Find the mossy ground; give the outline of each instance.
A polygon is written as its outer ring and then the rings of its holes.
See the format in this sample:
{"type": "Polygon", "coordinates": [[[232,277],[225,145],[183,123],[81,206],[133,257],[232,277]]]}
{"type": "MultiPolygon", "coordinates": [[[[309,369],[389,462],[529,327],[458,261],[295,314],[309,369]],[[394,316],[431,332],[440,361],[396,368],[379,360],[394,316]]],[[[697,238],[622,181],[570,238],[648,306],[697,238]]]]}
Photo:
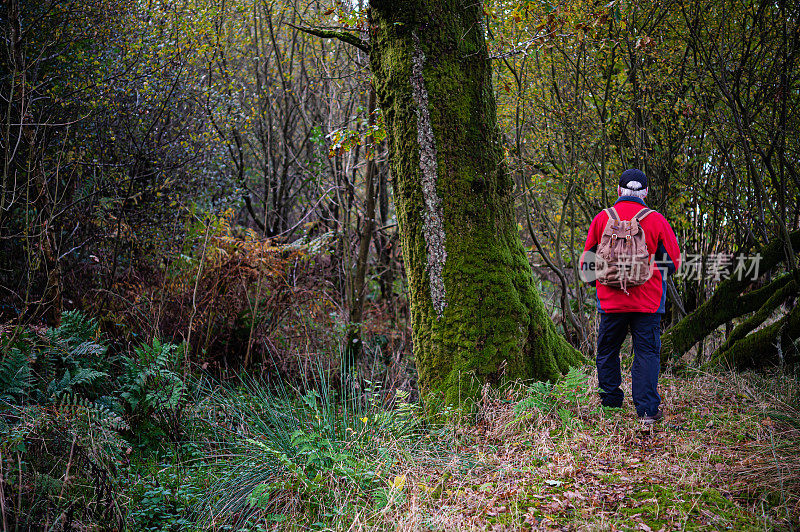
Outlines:
{"type": "Polygon", "coordinates": [[[484,399],[477,424],[453,429],[450,439],[453,456],[446,470],[407,463],[404,502],[379,518],[379,523],[391,522],[396,530],[747,530],[786,529],[798,526],[800,494],[796,470],[798,431],[767,416],[778,404],[790,409],[775,390],[761,387],[765,379],[727,374],[705,374],[686,377],[663,376],[660,387],[667,418],[659,425],[646,429],[636,418],[630,403],[621,409],[600,409],[591,378],[585,394],[570,408],[573,415],[567,422],[554,412],[541,412],[520,423],[512,408],[518,397],[514,395],[484,399]]]}

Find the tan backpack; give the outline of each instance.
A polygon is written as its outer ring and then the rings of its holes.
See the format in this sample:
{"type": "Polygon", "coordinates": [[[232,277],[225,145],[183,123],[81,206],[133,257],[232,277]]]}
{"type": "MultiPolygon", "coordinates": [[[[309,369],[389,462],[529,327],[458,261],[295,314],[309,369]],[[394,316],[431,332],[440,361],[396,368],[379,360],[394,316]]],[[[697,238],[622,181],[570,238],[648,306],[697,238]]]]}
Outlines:
{"type": "Polygon", "coordinates": [[[620,219],[613,206],[604,210],[607,214],[609,219],[603,232],[597,251],[597,281],[604,285],[622,290],[628,295],[627,287],[643,285],[652,276],[650,257],[646,243],[645,233],[641,223],[644,218],[654,211],[648,208],[643,208],[629,221],[620,219]]]}

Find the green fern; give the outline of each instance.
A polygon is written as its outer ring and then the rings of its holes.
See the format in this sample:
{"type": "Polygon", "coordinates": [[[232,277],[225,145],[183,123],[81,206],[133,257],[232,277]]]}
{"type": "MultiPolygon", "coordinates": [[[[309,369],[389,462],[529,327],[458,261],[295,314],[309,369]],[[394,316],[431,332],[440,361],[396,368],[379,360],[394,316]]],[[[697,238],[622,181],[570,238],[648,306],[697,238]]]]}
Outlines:
{"type": "Polygon", "coordinates": [[[4,409],[8,404],[19,403],[27,397],[35,385],[35,378],[30,365],[30,361],[27,355],[21,350],[17,348],[11,348],[0,362],[0,410],[4,409]]]}
{"type": "Polygon", "coordinates": [[[571,367],[564,379],[560,381],[556,386],[556,393],[562,398],[571,403],[575,402],[583,395],[584,395],[588,385],[588,376],[581,370],[575,367],[571,367]]]}
{"type": "Polygon", "coordinates": [[[536,410],[545,413],[551,409],[552,405],[551,394],[553,390],[553,384],[549,382],[533,382],[529,387],[526,396],[514,405],[514,411],[518,419],[525,417],[530,417],[531,410],[536,410]]]}
{"type": "Polygon", "coordinates": [[[151,345],[144,344],[134,349],[134,357],[126,358],[126,375],[120,396],[127,404],[132,414],[145,416],[152,412],[174,412],[182,407],[187,397],[187,390],[181,375],[172,370],[178,365],[178,346],[173,344],[164,344],[154,339],[151,345]]]}
{"type": "Polygon", "coordinates": [[[94,364],[99,362],[99,357],[105,353],[107,348],[100,343],[102,339],[96,321],[76,311],[67,311],[62,314],[61,325],[48,330],[45,336],[48,341],[46,356],[57,357],[59,362],[67,366],[79,366],[87,363],[94,364]]]}
{"type": "Polygon", "coordinates": [[[62,313],[61,325],[41,333],[28,330],[22,332],[12,346],[3,346],[7,352],[0,362],[0,409],[16,408],[16,415],[24,418],[26,409],[36,404],[41,405],[59,406],[65,396],[80,397],[90,405],[102,386],[108,384],[109,376],[102,368],[108,361],[102,356],[106,351],[106,347],[98,342],[102,339],[96,322],[76,311],[62,313]]]}
{"type": "MultiPolygon", "coordinates": [[[[104,515],[114,499],[117,487],[112,482],[113,473],[125,459],[132,430],[121,414],[123,401],[119,396],[121,382],[112,376],[112,357],[104,356],[107,348],[96,321],[77,312],[65,312],[59,327],[41,330],[31,328],[16,335],[14,344],[0,342],[0,448],[3,456],[16,455],[20,465],[16,486],[18,498],[34,497],[31,490],[35,487],[43,505],[56,508],[65,500],[79,501],[74,506],[90,508],[89,500],[94,498],[97,511],[104,515]],[[76,479],[59,485],[58,478],[76,479]]],[[[159,346],[147,353],[152,355],[140,383],[163,395],[165,404],[176,404],[183,400],[183,382],[170,370],[175,346],[159,346]],[[182,387],[178,390],[165,385],[176,377],[182,387]]],[[[122,383],[135,382],[138,375],[133,379],[123,378],[122,383]]]]}
{"type": "Polygon", "coordinates": [[[84,343],[92,339],[99,339],[98,326],[96,320],[83,314],[76,310],[71,311],[66,311],[61,314],[61,322],[59,326],[49,330],[49,336],[56,338],[71,345],[84,343]]]}
{"type": "Polygon", "coordinates": [[[588,376],[579,368],[571,367],[565,377],[554,385],[549,382],[535,382],[530,385],[524,398],[514,405],[514,410],[517,421],[531,418],[536,411],[546,416],[554,411],[562,421],[567,422],[574,417],[569,408],[573,407],[583,398],[587,396],[588,384],[588,376]]]}
{"type": "Polygon", "coordinates": [[[100,379],[108,378],[108,375],[104,372],[86,368],[78,368],[72,375],[68,368],[60,379],[51,381],[47,388],[47,395],[53,399],[57,399],[64,395],[73,393],[76,387],[83,385],[91,385],[100,379]]]}
{"type": "Polygon", "coordinates": [[[124,431],[129,429],[129,425],[116,413],[112,411],[109,407],[98,402],[91,401],[84,397],[77,396],[72,394],[66,394],[61,397],[59,405],[61,411],[81,411],[85,413],[90,420],[103,427],[111,429],[119,432],[124,431]]]}

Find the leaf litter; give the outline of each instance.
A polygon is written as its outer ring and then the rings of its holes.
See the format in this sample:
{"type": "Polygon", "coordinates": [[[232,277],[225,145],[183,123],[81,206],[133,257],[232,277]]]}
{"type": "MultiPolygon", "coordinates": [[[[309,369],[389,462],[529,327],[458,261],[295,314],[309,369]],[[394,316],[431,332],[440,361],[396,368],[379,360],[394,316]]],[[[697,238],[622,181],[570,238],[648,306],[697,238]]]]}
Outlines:
{"type": "Polygon", "coordinates": [[[630,530],[658,531],[679,530],[758,530],[797,526],[800,508],[800,452],[798,427],[779,423],[770,412],[790,408],[779,396],[753,386],[754,376],[699,373],[692,376],[662,376],[660,386],[666,417],[661,424],[643,428],[628,404],[626,409],[601,411],[591,378],[570,412],[540,411],[521,420],[513,408],[527,390],[515,389],[510,397],[487,390],[475,424],[453,430],[453,448],[470,458],[471,466],[459,469],[458,459],[447,464],[447,480],[439,493],[424,488],[446,474],[439,466],[408,463],[407,502],[386,515],[394,530],[630,530]],[[776,493],[773,481],[756,482],[755,478],[774,478],[777,471],[785,471],[782,491],[776,493]],[[769,454],[769,441],[776,451],[769,454]]]}

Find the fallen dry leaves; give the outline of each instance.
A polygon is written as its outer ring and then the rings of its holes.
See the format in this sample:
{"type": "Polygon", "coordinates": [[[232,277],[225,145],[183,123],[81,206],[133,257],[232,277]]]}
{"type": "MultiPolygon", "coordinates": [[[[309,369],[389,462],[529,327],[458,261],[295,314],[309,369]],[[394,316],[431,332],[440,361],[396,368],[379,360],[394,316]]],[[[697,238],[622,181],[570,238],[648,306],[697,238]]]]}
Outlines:
{"type": "Polygon", "coordinates": [[[461,456],[446,465],[449,477],[438,495],[419,486],[430,486],[445,473],[441,468],[421,465],[409,468],[407,505],[395,509],[390,516],[397,530],[629,530],[662,531],[691,528],[713,530],[781,527],[797,520],[799,486],[784,486],[785,505],[764,509],[764,497],[744,487],[732,476],[753,468],[760,472],[777,466],[755,451],[753,446],[776,437],[774,422],[763,415],[764,406],[715,374],[690,377],[662,377],[662,393],[668,417],[659,425],[643,429],[630,409],[599,414],[597,400],[590,391],[570,424],[553,415],[539,415],[523,423],[516,423],[511,400],[485,400],[479,424],[459,430],[455,444],[461,456]]]}

